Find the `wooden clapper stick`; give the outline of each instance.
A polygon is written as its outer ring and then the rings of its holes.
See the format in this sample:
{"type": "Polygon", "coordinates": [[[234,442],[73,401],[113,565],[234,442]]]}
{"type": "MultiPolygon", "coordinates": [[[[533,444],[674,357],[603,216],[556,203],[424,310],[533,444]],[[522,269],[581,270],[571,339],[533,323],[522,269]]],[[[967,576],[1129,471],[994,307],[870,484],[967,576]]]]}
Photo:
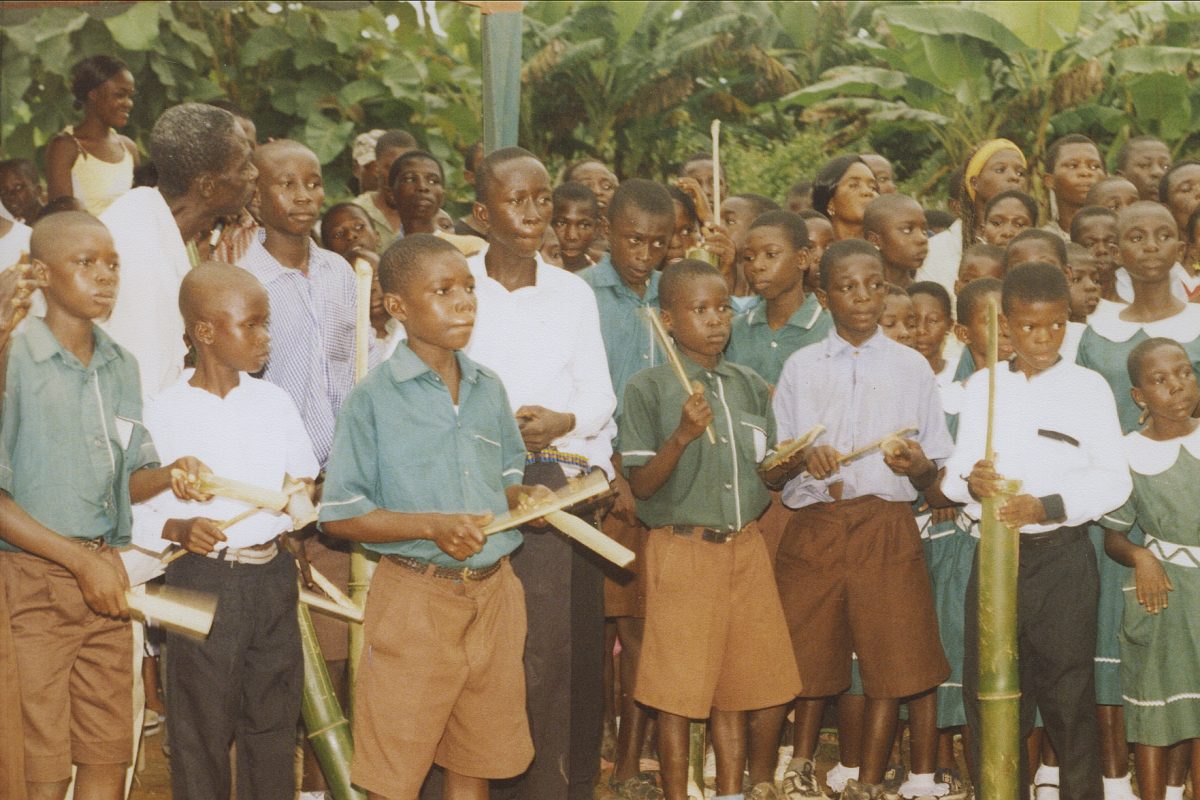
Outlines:
{"type": "Polygon", "coordinates": [[[511,511],[497,517],[483,529],[486,536],[514,528],[531,521],[542,518],[566,535],[622,568],[634,561],[634,553],[583,520],[562,510],[610,490],[609,484],[602,472],[596,471],[571,482],[557,493],[553,501],[511,511]]]}

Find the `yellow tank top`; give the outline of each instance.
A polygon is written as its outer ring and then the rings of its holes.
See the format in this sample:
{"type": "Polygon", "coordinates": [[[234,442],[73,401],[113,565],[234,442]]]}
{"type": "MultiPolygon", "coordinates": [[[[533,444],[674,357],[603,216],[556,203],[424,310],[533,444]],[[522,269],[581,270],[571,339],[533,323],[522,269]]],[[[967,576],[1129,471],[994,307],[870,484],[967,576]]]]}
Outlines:
{"type": "Polygon", "coordinates": [[[124,155],[119,162],[108,162],[86,152],[79,141],[75,139],[72,126],[64,130],[76,143],[78,155],[71,169],[72,190],[74,197],[80,201],[89,213],[98,216],[114,201],[133,186],[133,156],[127,149],[122,148],[124,155]]]}

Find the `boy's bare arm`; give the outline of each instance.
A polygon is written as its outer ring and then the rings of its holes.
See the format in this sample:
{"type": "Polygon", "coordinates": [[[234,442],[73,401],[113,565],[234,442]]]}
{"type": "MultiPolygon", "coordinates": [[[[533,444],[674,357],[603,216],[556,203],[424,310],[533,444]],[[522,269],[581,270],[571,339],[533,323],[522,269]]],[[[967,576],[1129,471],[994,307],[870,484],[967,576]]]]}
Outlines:
{"type": "Polygon", "coordinates": [[[96,552],[82,547],[44,526],[26,512],[6,493],[0,491],[0,538],[28,552],[58,564],[71,572],[78,582],[86,603],[94,612],[109,617],[126,618],[130,615],[124,593],[129,586],[127,574],[115,561],[96,552]]]}
{"type": "Polygon", "coordinates": [[[906,476],[917,490],[924,490],[932,486],[938,478],[939,470],[935,463],[927,457],[919,443],[915,440],[905,439],[894,443],[888,442],[882,448],[885,463],[895,474],[906,476]]]}
{"type": "Polygon", "coordinates": [[[715,417],[702,392],[696,392],[685,401],[678,426],[646,464],[631,468],[629,478],[630,487],[635,497],[644,500],[649,498],[665,484],[675,469],[683,452],[690,443],[703,434],[715,417]]]}

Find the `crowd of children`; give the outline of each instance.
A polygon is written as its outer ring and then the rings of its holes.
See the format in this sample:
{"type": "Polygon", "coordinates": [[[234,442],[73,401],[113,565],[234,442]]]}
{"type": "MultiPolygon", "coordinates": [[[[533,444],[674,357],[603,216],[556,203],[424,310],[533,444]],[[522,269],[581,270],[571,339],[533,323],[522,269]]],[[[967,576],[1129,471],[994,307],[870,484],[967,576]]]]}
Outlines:
{"type": "Polygon", "coordinates": [[[1060,135],[1036,168],[1009,139],[982,141],[954,177],[951,219],[898,192],[891,163],[878,154],[849,154],[796,170],[805,176],[780,203],[750,191],[728,197],[726,176],[706,153],[688,157],[668,184],[617,174],[597,158],[568,165],[555,181],[537,155],[516,147],[467,153],[472,210],[455,221],[445,211],[446,165],[404,130],[367,132],[352,147],[359,195],[328,207],[319,158],[300,141],[257,142],[253,119],[233,106],[190,103],[164,110],[148,140],[156,179],[132,189],[138,148],[120,133],[134,98],[133,77],[118,59],[93,56],[75,69],[73,89],[84,120],[50,140],[44,177],[25,159],[0,161],[0,577],[0,796],[115,800],[126,795],[141,728],[143,627],[127,620],[147,582],[217,598],[208,638],[167,633],[163,666],[174,798],[322,798],[327,789],[313,757],[295,782],[304,676],[296,602],[315,565],[345,592],[353,547],[378,560],[365,610],[363,660],[349,685],[345,626],[326,619],[317,630],[336,695],[353,709],[352,781],[372,798],[583,800],[598,790],[626,800],[684,800],[692,791],[690,722],[708,721],[717,799],[965,800],[981,773],[978,543],[983,500],[1001,495],[998,518],[1020,532],[1017,615],[1022,781],[1035,800],[1134,800],[1130,751],[1142,800],[1177,800],[1200,779],[1200,170],[1153,137],[1131,137],[1108,159],[1086,135],[1060,135]],[[612,483],[606,499],[582,512],[636,557],[618,569],[537,520],[515,527],[496,520],[596,471],[612,483]],[[319,523],[303,526],[278,507],[256,510],[211,488],[218,478],[319,500],[319,523]],[[373,269],[368,331],[363,331],[353,262],[373,269]],[[835,707],[837,765],[818,771],[817,745],[835,707]],[[986,374],[990,306],[999,309],[998,367],[986,374]],[[1035,167],[1050,200],[1044,209],[1029,192],[1035,167]]]}

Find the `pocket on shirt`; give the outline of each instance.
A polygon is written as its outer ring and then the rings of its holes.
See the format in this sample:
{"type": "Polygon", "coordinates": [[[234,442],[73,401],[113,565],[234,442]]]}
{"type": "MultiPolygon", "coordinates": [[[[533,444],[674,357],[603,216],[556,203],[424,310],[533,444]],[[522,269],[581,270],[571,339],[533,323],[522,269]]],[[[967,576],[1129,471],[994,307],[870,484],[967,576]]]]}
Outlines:
{"type": "Polygon", "coordinates": [[[477,469],[489,487],[499,491],[503,491],[504,483],[502,473],[503,469],[501,455],[502,450],[500,442],[496,439],[479,433],[472,433],[471,435],[476,457],[477,469]]]}
{"type": "Polygon", "coordinates": [[[753,457],[753,461],[757,464],[762,461],[766,454],[768,445],[767,428],[767,420],[763,417],[743,412],[739,412],[736,416],[735,427],[735,436],[737,444],[753,457]]]}

